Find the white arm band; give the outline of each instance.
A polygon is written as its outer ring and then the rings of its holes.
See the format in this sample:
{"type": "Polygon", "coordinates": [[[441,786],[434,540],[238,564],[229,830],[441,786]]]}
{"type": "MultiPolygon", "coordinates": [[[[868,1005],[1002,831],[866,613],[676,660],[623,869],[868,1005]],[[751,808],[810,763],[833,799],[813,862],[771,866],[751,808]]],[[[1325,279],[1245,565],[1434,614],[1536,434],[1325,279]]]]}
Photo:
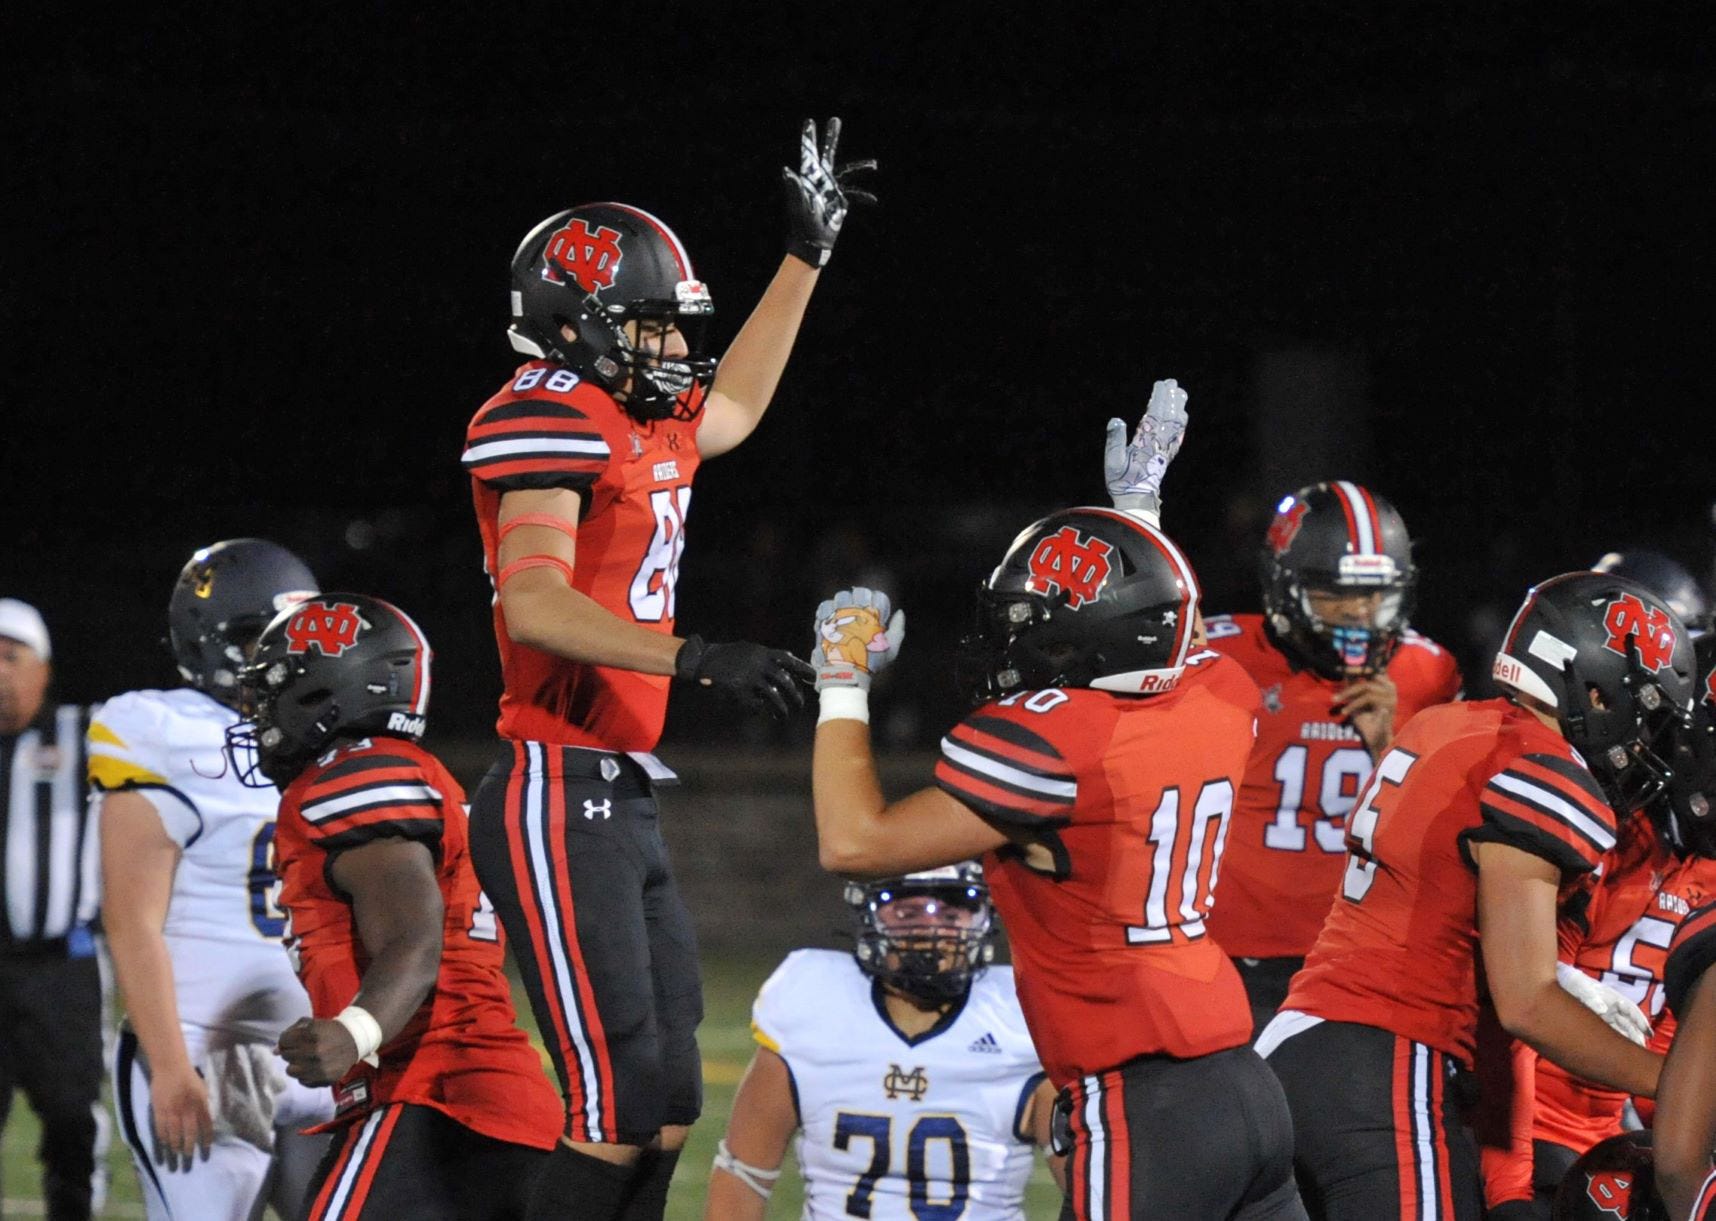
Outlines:
{"type": "Polygon", "coordinates": [[[333,1019],[343,1025],[351,1035],[357,1048],[359,1060],[375,1067],[379,1062],[376,1054],[383,1041],[383,1033],[379,1023],[367,1010],[355,1005],[349,1005],[333,1019]]]}
{"type": "Polygon", "coordinates": [[[718,1150],[713,1163],[713,1168],[730,1174],[766,1201],[771,1195],[782,1172],[780,1168],[770,1171],[749,1165],[733,1156],[724,1137],[718,1143],[718,1150]]]}
{"type": "Polygon", "coordinates": [[[825,688],[820,694],[818,724],[834,719],[853,719],[867,724],[869,720],[867,692],[863,688],[855,686],[839,686],[825,688]]]}

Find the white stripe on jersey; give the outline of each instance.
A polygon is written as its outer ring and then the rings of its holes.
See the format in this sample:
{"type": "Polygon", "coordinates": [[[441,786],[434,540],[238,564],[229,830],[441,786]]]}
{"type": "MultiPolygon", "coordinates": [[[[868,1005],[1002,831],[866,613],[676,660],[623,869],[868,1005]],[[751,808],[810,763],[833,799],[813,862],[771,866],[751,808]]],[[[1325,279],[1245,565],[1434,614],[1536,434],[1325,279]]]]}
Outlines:
{"type": "Polygon", "coordinates": [[[312,823],[318,823],[357,807],[383,802],[399,804],[440,803],[443,797],[436,789],[424,784],[401,784],[358,790],[304,802],[301,811],[306,820],[312,823]]]}
{"type": "Polygon", "coordinates": [[[942,751],[950,760],[1015,786],[1056,798],[1077,799],[1077,781],[1049,779],[1002,763],[963,747],[949,738],[942,739],[942,751]]]}
{"type": "Polygon", "coordinates": [[[1536,804],[1547,807],[1590,838],[1605,853],[1615,845],[1615,836],[1583,811],[1554,792],[1516,776],[1499,772],[1489,782],[1497,787],[1536,804]]]}
{"type": "Polygon", "coordinates": [[[540,437],[482,442],[471,446],[464,451],[461,461],[466,464],[493,460],[516,454],[553,453],[579,455],[600,458],[608,457],[611,452],[607,444],[599,438],[554,437],[545,435],[540,437]]]}

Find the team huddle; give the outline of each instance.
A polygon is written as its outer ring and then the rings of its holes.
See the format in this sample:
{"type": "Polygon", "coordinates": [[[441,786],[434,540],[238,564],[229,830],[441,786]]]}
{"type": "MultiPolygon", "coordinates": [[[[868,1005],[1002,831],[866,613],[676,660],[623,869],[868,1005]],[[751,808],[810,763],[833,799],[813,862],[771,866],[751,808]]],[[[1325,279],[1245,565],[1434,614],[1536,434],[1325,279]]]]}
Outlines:
{"type": "Polygon", "coordinates": [[[471,419],[464,444],[504,680],[494,763],[470,797],[421,742],[431,717],[431,648],[408,612],[370,594],[322,591],[299,558],[263,539],[228,540],[196,551],[173,586],[168,630],[185,686],[110,699],[88,727],[89,775],[98,796],[104,922],[127,1015],[112,1065],[118,1108],[152,1218],[248,1218],[266,1197],[282,1215],[313,1218],[658,1219],[702,1097],[698,946],[660,831],[655,791],[676,778],[654,753],[674,681],[715,688],[740,708],[790,716],[815,692],[814,817],[822,866],[845,884],[854,951],[797,950],[769,978],[753,1008],[756,1047],[708,1179],[706,1218],[761,1218],[794,1143],[808,1218],[1019,1218],[1039,1150],[1073,1219],[1716,1217],[1716,636],[1695,581],[1643,552],[1545,579],[1527,592],[1493,660],[1500,698],[1466,702],[1453,656],[1409,627],[1418,575],[1402,515],[1371,489],[1335,477],[1283,497],[1259,547],[1263,614],[1206,615],[1193,560],[1163,528],[1162,484],[1187,432],[1187,393],[1159,381],[1135,430],[1111,420],[1103,458],[1111,505],[1064,508],[1024,527],[981,583],[957,669],[972,709],[945,733],[929,784],[893,801],[883,796],[869,739],[869,688],[904,646],[905,616],[882,590],[845,588],[814,608],[808,652],[675,634],[675,590],[696,469],[747,440],[766,411],[868,162],[836,164],[840,120],[806,125],[786,187],[789,249],[720,362],[701,347],[714,299],[673,230],[641,208],[600,202],[556,213],[529,232],[512,260],[512,346],[527,359],[471,419]],[[519,1028],[502,960],[509,946],[552,1069],[519,1028]],[[997,923],[1005,927],[1013,965],[992,964],[997,923]]]}

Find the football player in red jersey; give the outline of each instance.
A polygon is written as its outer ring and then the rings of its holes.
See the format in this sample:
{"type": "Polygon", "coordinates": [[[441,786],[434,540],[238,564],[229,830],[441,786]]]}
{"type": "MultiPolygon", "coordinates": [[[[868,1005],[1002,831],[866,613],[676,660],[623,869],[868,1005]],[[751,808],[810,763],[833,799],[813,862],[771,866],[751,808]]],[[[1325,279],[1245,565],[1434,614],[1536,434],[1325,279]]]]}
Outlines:
{"type": "Polygon", "coordinates": [[[944,738],[933,786],[888,803],[878,785],[868,733],[867,686],[897,651],[904,624],[880,594],[848,590],[819,607],[816,658],[821,709],[814,754],[814,798],[822,864],[835,873],[878,877],[983,855],[993,899],[1009,930],[1021,1007],[1045,1069],[1058,1089],[1059,1152],[1070,1153],[1068,1214],[1077,1218],[1303,1218],[1291,1173],[1292,1132],[1278,1084],[1247,1044],[1252,1029],[1242,984],[1204,926],[1232,806],[1252,743],[1258,692],[1237,664],[1204,649],[1195,575],[1177,545],[1137,515],[1093,507],[1056,512],[1024,530],[979,591],[979,627],[961,659],[979,705],[944,738]]]}
{"type": "MultiPolygon", "coordinates": [[[[1622,819],[1616,847],[1575,887],[1561,909],[1559,975],[1565,987],[1608,1018],[1612,1026],[1655,1051],[1667,1052],[1674,1040],[1675,1021],[1663,1006],[1662,979],[1667,948],[1682,918],[1716,893],[1716,860],[1705,853],[1679,797],[1697,783],[1697,766],[1688,743],[1676,753],[1670,786],[1642,809],[1622,819]]],[[[1517,1042],[1512,1049],[1511,1143],[1506,1147],[1484,1146],[1481,1150],[1486,1205],[1492,1217],[1545,1217],[1569,1168],[1585,1151],[1621,1132],[1626,1095],[1582,1080],[1517,1042]]],[[[1699,653],[1698,627],[1704,622],[1706,600],[1688,571],[1659,553],[1638,550],[1604,554],[1592,570],[1627,577],[1652,590],[1686,625],[1699,653]]],[[[1638,1099],[1637,1112],[1649,1124],[1652,1110],[1650,1100],[1638,1099]]]]}
{"type": "Polygon", "coordinates": [[[1506,1031],[1581,1077],[1636,1094],[1654,1095],[1660,1057],[1620,1037],[1558,983],[1556,912],[1567,887],[1615,846],[1617,814],[1635,810],[1661,790],[1671,770],[1665,761],[1689,715],[1693,658],[1684,626],[1649,591],[1620,577],[1586,572],[1558,576],[1531,590],[1507,632],[1492,671],[1510,698],[1429,708],[1407,725],[1379,764],[1348,822],[1348,861],[1339,896],[1281,1011],[1256,1043],[1283,1081],[1293,1111],[1300,1182],[1311,1208],[1331,1219],[1479,1216],[1476,1155],[1460,1126],[1447,1083],[1455,1061],[1471,1065],[1478,1009],[1477,949],[1497,1015],[1506,1031]]]}
{"type": "MultiPolygon", "coordinates": [[[[1210,647],[1240,662],[1264,695],[1257,741],[1239,794],[1223,860],[1221,889],[1209,920],[1210,935],[1236,960],[1258,1031],[1273,1017],[1319,931],[1337,892],[1345,859],[1345,821],[1371,771],[1400,727],[1424,707],[1458,698],[1462,681],[1453,655],[1408,627],[1417,575],[1405,522],[1387,500],[1348,480],[1305,486],[1280,502],[1259,554],[1264,613],[1212,616],[1206,621],[1210,647]]],[[[1156,383],[1147,409],[1130,442],[1122,420],[1109,421],[1104,475],[1116,508],[1158,510],[1160,476],[1184,428],[1187,393],[1170,379],[1156,383]]]]}
{"type": "Polygon", "coordinates": [[[701,1072],[694,1032],[703,1012],[693,929],[672,877],[651,788],[673,777],[651,754],[661,731],[670,679],[696,682],[783,716],[802,701],[810,667],[784,650],[674,636],[676,583],[693,480],[700,462],[735,448],[756,428],[775,391],[808,302],[856,192],[846,180],[871,162],[836,167],[838,118],[819,147],[814,124],[805,122],[798,170],[785,172],[790,228],[787,256],[718,367],[701,356],[697,334],[713,307],[678,237],[656,217],[626,204],[591,204],[560,213],[539,224],[522,242],[512,264],[513,346],[531,358],[473,418],[464,454],[495,597],[493,614],[504,679],[499,726],[505,749],[474,795],[472,822],[476,869],[509,934],[565,1099],[565,1138],[540,1182],[541,1216],[561,1216],[569,1199],[587,1219],[660,1217],[679,1150],[701,1107],[701,1072]]]}
{"type": "MultiPolygon", "coordinates": [[[[1674,1217],[1689,1217],[1694,1221],[1716,1221],[1716,1174],[1711,1171],[1712,1152],[1716,1149],[1716,972],[1710,969],[1716,962],[1716,903],[1710,903],[1684,917],[1670,947],[1665,973],[1666,1005],[1678,1020],[1678,1032],[1662,1074],[1654,1125],[1658,1185],[1674,1217]]],[[[1698,641],[1699,682],[1693,732],[1687,736],[1671,789],[1676,830],[1694,850],[1716,857],[1716,637],[1707,636],[1698,641]]]]}
{"type": "Polygon", "coordinates": [[[535,1051],[517,1023],[504,970],[501,933],[472,868],[462,790],[440,762],[416,743],[425,730],[430,687],[430,650],[415,623],[391,604],[363,595],[323,594],[281,613],[263,632],[241,679],[251,720],[228,732],[229,751],[245,782],[282,789],[276,843],[290,948],[314,1013],[284,1031],[278,1047],[292,1076],[310,1086],[335,1086],[337,1138],[318,1172],[308,1218],[451,1218],[511,1221],[524,1217],[531,1181],[557,1142],[563,1114],[535,1051]]]}

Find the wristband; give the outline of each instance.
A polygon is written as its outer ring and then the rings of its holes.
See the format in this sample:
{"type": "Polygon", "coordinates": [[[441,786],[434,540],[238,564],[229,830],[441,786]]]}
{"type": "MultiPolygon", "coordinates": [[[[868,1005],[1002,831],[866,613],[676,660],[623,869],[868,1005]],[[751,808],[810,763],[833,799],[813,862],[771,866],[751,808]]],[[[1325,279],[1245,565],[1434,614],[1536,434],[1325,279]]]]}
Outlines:
{"type": "Polygon", "coordinates": [[[820,692],[818,724],[837,719],[849,719],[869,724],[868,694],[863,688],[855,686],[827,687],[820,692]]]}
{"type": "Polygon", "coordinates": [[[718,1143],[717,1151],[712,1168],[724,1171],[737,1179],[765,1201],[769,1199],[781,1174],[781,1169],[768,1170],[745,1163],[732,1154],[724,1137],[718,1143]]]}
{"type": "Polygon", "coordinates": [[[383,1042],[383,1033],[379,1022],[365,1009],[356,1005],[349,1005],[332,1019],[347,1028],[357,1048],[358,1059],[374,1067],[379,1063],[376,1053],[383,1042]]]}

